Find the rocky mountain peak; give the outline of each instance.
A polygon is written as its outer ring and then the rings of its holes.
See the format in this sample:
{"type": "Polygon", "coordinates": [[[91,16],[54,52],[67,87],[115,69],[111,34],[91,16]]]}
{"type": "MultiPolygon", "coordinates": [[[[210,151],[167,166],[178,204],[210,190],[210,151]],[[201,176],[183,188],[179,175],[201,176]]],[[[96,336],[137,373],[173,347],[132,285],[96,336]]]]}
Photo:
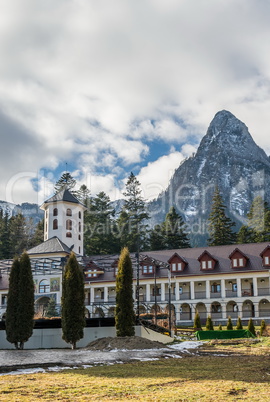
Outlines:
{"type": "Polygon", "coordinates": [[[207,238],[208,217],[210,213],[214,188],[218,186],[227,207],[227,213],[237,224],[237,228],[244,223],[252,202],[257,195],[261,195],[266,201],[270,202],[270,162],[268,156],[254,141],[245,124],[228,111],[222,110],[216,114],[210,124],[205,136],[203,137],[196,153],[181,164],[175,172],[166,190],[158,198],[149,205],[150,214],[152,218],[151,224],[161,223],[170,207],[174,206],[178,212],[183,216],[191,232],[193,239],[193,244],[204,245],[207,238]]]}
{"type": "Polygon", "coordinates": [[[216,114],[210,124],[206,134],[203,138],[197,152],[198,158],[203,153],[214,153],[218,157],[226,155],[229,157],[238,158],[241,154],[243,161],[244,159],[253,160],[260,160],[265,163],[269,160],[265,153],[254,141],[248,130],[247,126],[230,112],[223,109],[216,114]]]}

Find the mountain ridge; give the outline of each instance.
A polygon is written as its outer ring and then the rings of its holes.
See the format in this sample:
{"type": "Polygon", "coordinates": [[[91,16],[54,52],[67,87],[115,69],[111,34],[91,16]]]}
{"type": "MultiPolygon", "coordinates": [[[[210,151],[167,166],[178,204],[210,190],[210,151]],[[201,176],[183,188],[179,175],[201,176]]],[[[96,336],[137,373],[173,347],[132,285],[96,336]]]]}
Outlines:
{"type": "Polygon", "coordinates": [[[207,237],[207,221],[210,213],[213,191],[218,186],[227,208],[227,213],[237,224],[237,229],[246,222],[245,217],[255,196],[260,195],[268,202],[270,198],[269,186],[270,182],[270,161],[264,150],[255,143],[245,124],[228,111],[223,110],[216,113],[199,145],[197,152],[182,163],[175,171],[166,190],[156,199],[148,204],[148,209],[151,216],[151,226],[163,221],[168,210],[173,205],[186,221],[188,230],[192,232],[192,243],[198,245],[204,245],[207,237]]]}

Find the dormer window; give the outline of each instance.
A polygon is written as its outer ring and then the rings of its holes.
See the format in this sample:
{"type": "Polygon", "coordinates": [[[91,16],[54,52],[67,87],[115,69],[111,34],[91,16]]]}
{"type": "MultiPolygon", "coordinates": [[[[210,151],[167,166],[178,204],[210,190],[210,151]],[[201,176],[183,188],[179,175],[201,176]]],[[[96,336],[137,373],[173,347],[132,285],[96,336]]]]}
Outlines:
{"type": "Polygon", "coordinates": [[[264,256],[264,264],[265,266],[269,266],[270,264],[269,256],[264,256]]]}
{"type": "Polygon", "coordinates": [[[201,270],[212,270],[214,269],[217,262],[217,260],[206,250],[205,250],[198,259],[199,263],[200,261],[201,270]]]}
{"type": "Polygon", "coordinates": [[[230,254],[229,258],[231,259],[231,265],[233,269],[241,268],[245,268],[247,264],[248,258],[246,255],[237,248],[230,254]]]}
{"type": "Polygon", "coordinates": [[[152,274],[154,273],[154,269],[153,265],[143,265],[142,269],[142,273],[145,274],[152,274]]]}
{"type": "Polygon", "coordinates": [[[262,258],[262,265],[265,267],[270,267],[270,246],[267,246],[260,255],[262,258]]]}
{"type": "Polygon", "coordinates": [[[168,261],[168,262],[170,265],[170,267],[171,273],[175,273],[180,272],[184,270],[187,264],[187,261],[182,257],[180,257],[176,252],[168,261]]]}
{"type": "MultiPolygon", "coordinates": [[[[90,261],[85,270],[85,274],[86,278],[96,278],[100,275],[104,273],[104,271],[97,265],[92,261],[90,261]]],[[[79,251],[80,253],[80,250],[79,251]]]]}
{"type": "Polygon", "coordinates": [[[96,277],[99,275],[95,272],[97,272],[97,269],[91,269],[93,270],[89,270],[87,273],[87,277],[96,277]]]}
{"type": "Polygon", "coordinates": [[[177,262],[179,263],[172,263],[171,266],[171,272],[175,272],[182,271],[182,262],[177,262]]]}
{"type": "Polygon", "coordinates": [[[111,265],[114,271],[114,276],[116,277],[118,273],[118,264],[119,260],[118,259],[114,261],[111,265]]]}
{"type": "Polygon", "coordinates": [[[201,264],[201,268],[204,269],[212,269],[213,267],[212,260],[207,260],[209,261],[202,261],[201,264]]]}

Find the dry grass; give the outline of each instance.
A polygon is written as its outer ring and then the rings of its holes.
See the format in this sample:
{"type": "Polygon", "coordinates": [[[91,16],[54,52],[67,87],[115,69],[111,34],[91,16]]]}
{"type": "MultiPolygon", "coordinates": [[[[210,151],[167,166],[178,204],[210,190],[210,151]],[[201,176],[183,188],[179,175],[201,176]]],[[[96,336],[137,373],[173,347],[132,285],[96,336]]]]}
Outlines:
{"type": "Polygon", "coordinates": [[[259,345],[242,346],[230,345],[210,346],[204,350],[210,352],[210,355],[188,357],[180,359],[165,359],[149,362],[140,362],[110,366],[102,366],[81,370],[70,370],[58,373],[34,374],[15,376],[6,376],[0,377],[0,401],[86,401],[90,400],[115,401],[136,400],[155,401],[265,401],[269,400],[270,390],[270,372],[269,341],[259,345]],[[234,354],[225,357],[212,355],[210,350],[234,354]]]}

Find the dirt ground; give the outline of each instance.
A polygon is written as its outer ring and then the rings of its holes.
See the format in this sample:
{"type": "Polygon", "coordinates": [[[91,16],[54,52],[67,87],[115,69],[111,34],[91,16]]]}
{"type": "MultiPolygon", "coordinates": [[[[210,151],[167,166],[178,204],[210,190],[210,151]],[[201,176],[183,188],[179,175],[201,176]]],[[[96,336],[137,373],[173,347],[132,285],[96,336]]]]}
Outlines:
{"type": "Polygon", "coordinates": [[[131,337],[112,337],[100,338],[96,340],[91,342],[85,349],[89,350],[93,350],[108,351],[117,349],[126,350],[132,350],[155,349],[161,349],[167,346],[162,343],[137,336],[133,336],[131,337]]]}

